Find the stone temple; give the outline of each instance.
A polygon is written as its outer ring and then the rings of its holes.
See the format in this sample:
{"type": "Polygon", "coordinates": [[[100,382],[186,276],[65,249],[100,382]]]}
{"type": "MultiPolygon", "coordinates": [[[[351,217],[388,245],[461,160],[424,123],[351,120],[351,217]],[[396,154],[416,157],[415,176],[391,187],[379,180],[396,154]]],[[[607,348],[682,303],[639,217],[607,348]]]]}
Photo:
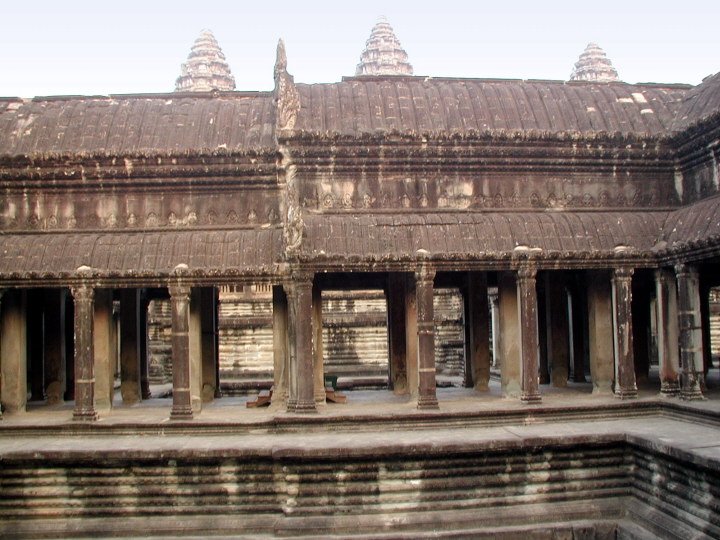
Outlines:
{"type": "Polygon", "coordinates": [[[720,538],[720,74],[709,76],[700,85],[623,83],[602,49],[590,43],[566,81],[417,77],[388,20],[380,19],[364,47],[355,75],[324,84],[296,84],[283,43],[278,44],[272,92],[236,91],[229,65],[211,31],[202,31],[169,94],[0,98],[0,435],[0,535],[4,538],[178,536],[412,538],[720,538]]]}

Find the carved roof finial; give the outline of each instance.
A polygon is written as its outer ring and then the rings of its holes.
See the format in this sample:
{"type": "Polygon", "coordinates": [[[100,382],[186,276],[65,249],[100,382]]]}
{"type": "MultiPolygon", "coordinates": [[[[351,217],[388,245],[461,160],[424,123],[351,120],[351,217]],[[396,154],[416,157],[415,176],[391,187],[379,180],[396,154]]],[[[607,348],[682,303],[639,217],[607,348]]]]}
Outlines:
{"type": "Polygon", "coordinates": [[[276,128],[280,130],[287,129],[293,129],[300,106],[299,94],[295,85],[293,76],[287,72],[287,57],[284,43],[281,38],[278,42],[274,74],[275,86],[274,93],[276,105],[276,128]]]}
{"type": "Polygon", "coordinates": [[[596,44],[591,42],[580,56],[578,61],[575,65],[569,80],[576,81],[607,82],[620,81],[619,76],[611,61],[607,57],[605,52],[596,44]]]}
{"type": "Polygon", "coordinates": [[[231,91],[235,89],[235,80],[231,73],[230,68],[211,30],[204,29],[194,43],[186,63],[181,65],[181,75],[177,78],[175,91],[205,92],[217,90],[222,91],[231,91]]]}
{"type": "Polygon", "coordinates": [[[385,17],[381,16],[373,28],[365,48],[361,54],[360,61],[356,69],[356,75],[413,75],[413,68],[409,62],[407,53],[402,47],[392,28],[385,17]]]}

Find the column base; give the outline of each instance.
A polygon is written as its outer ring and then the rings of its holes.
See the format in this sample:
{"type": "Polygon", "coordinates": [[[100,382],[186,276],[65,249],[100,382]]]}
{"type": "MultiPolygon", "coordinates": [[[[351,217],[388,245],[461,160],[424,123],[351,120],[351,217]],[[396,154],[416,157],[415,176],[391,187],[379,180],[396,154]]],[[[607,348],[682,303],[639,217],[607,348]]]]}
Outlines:
{"type": "Polygon", "coordinates": [[[77,409],[73,411],[73,415],[72,420],[75,421],[86,422],[90,422],[98,420],[99,418],[97,411],[93,409],[83,409],[77,410],[77,409]]]}
{"type": "Polygon", "coordinates": [[[639,396],[636,388],[631,388],[629,389],[618,389],[614,394],[615,398],[623,400],[626,399],[635,399],[639,396]]]}
{"type": "Polygon", "coordinates": [[[312,414],[318,412],[314,401],[296,400],[298,401],[288,402],[287,412],[291,413],[308,414],[312,414]]]}
{"type": "Polygon", "coordinates": [[[436,395],[430,395],[422,396],[422,395],[418,397],[417,408],[426,410],[429,409],[439,409],[439,404],[436,395]]]}
{"type": "Polygon", "coordinates": [[[680,388],[678,382],[662,382],[661,385],[660,395],[667,397],[677,397],[680,393],[680,388]]]}
{"type": "Polygon", "coordinates": [[[697,401],[706,399],[702,393],[701,386],[701,380],[702,374],[696,372],[680,375],[683,379],[683,383],[680,390],[680,399],[687,401],[697,401]]]}
{"type": "Polygon", "coordinates": [[[180,407],[176,408],[173,408],[170,415],[170,420],[192,420],[194,417],[194,415],[192,407],[180,407]]]}
{"type": "Polygon", "coordinates": [[[524,392],[521,396],[520,400],[525,403],[530,404],[537,404],[542,402],[542,398],[540,394],[538,393],[526,394],[524,392]]]}

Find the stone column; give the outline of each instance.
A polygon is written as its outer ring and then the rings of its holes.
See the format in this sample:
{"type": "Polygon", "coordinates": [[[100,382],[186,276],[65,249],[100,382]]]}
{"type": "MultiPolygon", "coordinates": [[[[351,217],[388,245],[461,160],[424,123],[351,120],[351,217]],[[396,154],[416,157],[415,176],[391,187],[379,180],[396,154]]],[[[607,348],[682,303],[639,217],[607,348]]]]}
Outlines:
{"type": "Polygon", "coordinates": [[[27,331],[25,291],[15,290],[9,290],[3,295],[0,328],[0,398],[5,412],[10,413],[24,412],[26,410],[27,396],[27,331]]]}
{"type": "Polygon", "coordinates": [[[215,287],[205,287],[200,290],[201,298],[201,304],[200,308],[201,312],[202,340],[201,346],[202,352],[202,400],[206,403],[214,401],[217,391],[217,382],[218,358],[216,345],[217,325],[217,292],[215,287]]]}
{"type": "Polygon", "coordinates": [[[96,409],[101,410],[108,410],[112,408],[114,392],[114,375],[116,360],[115,324],[113,318],[113,291],[109,289],[99,289],[95,291],[94,314],[94,349],[96,409]]]}
{"type": "MultiPolygon", "coordinates": [[[[170,418],[180,420],[193,418],[190,383],[190,341],[189,337],[190,315],[190,296],[191,290],[189,286],[183,283],[182,279],[178,279],[169,286],[172,308],[172,361],[173,383],[173,402],[170,418]]],[[[183,270],[175,268],[176,274],[183,270]]]]}
{"type": "Polygon", "coordinates": [[[305,413],[317,413],[314,396],[314,365],[312,315],[312,273],[300,273],[293,276],[293,281],[290,285],[288,291],[290,338],[290,392],[288,402],[288,412],[305,413]]]}
{"type": "Polygon", "coordinates": [[[465,290],[465,319],[466,351],[466,386],[470,386],[479,391],[488,391],[490,375],[490,340],[487,274],[483,272],[468,272],[465,290]]]}
{"type": "Polygon", "coordinates": [[[679,264],[675,266],[678,288],[678,314],[681,380],[680,397],[685,400],[697,400],[704,399],[701,390],[702,364],[702,341],[699,284],[699,276],[697,268],[686,264],[679,264]]]}
{"type": "Polygon", "coordinates": [[[521,351],[520,346],[521,336],[519,320],[518,297],[518,290],[515,275],[511,272],[502,272],[499,277],[498,289],[499,303],[499,331],[497,335],[501,361],[501,386],[503,397],[508,398],[521,398],[521,351]]]}
{"type": "Polygon", "coordinates": [[[190,363],[190,385],[191,403],[194,415],[202,411],[202,341],[201,302],[201,289],[196,287],[191,288],[190,301],[189,339],[190,363]]]}
{"type": "Polygon", "coordinates": [[[287,408],[288,394],[289,343],[288,314],[288,300],[282,285],[277,285],[273,287],[273,363],[274,389],[272,397],[272,404],[273,408],[278,406],[287,408]]]}
{"type": "Polygon", "coordinates": [[[55,405],[63,403],[66,389],[66,371],[65,314],[65,303],[66,289],[46,289],[44,298],[45,310],[45,350],[44,354],[45,366],[45,390],[48,405],[55,405]]]}
{"type": "Polygon", "coordinates": [[[606,271],[588,271],[587,288],[588,322],[588,332],[590,369],[593,386],[593,394],[611,394],[614,374],[613,335],[612,290],[609,276],[606,271]]]}
{"type": "Polygon", "coordinates": [[[676,396],[680,393],[679,380],[679,344],[677,294],[676,280],[671,269],[656,269],[655,273],[657,334],[658,348],[658,356],[661,386],[660,393],[666,396],[676,396]]]}
{"type": "Polygon", "coordinates": [[[536,278],[537,270],[529,266],[519,268],[517,281],[519,317],[520,321],[521,343],[522,385],[521,400],[528,403],[537,403],[541,401],[538,378],[539,370],[539,349],[537,296],[536,287],[536,278]]]}
{"type": "Polygon", "coordinates": [[[406,305],[406,275],[396,272],[391,272],[388,277],[387,298],[388,336],[389,368],[389,380],[394,393],[399,395],[408,393],[408,381],[406,357],[406,315],[405,311],[406,305]]]}
{"type": "Polygon", "coordinates": [[[322,297],[322,292],[319,285],[315,282],[312,289],[312,317],[313,339],[314,400],[316,405],[324,405],[326,402],[326,396],[324,378],[324,359],[323,336],[322,297]]]}
{"type": "Polygon", "coordinates": [[[406,343],[405,347],[406,355],[406,371],[408,388],[411,400],[418,400],[419,380],[418,349],[418,320],[416,286],[415,273],[407,273],[405,283],[405,317],[406,343]]]}
{"type": "Polygon", "coordinates": [[[636,398],[637,394],[633,349],[632,311],[631,307],[632,295],[632,280],[633,268],[616,268],[613,273],[612,284],[613,319],[613,338],[615,357],[615,396],[621,399],[636,398]]]}
{"type": "Polygon", "coordinates": [[[435,409],[439,407],[436,395],[435,339],[433,301],[433,283],[435,272],[426,265],[422,265],[415,275],[416,279],[417,323],[418,378],[418,395],[417,408],[422,409],[435,409]]]}
{"type": "Polygon", "coordinates": [[[138,334],[138,347],[141,399],[149,399],[151,395],[149,383],[149,358],[148,325],[147,325],[149,301],[147,297],[147,291],[142,288],[139,292],[138,317],[137,328],[138,334]]]}
{"type": "Polygon", "coordinates": [[[140,305],[139,290],[135,288],[122,289],[120,293],[120,368],[121,392],[123,403],[128,404],[134,404],[140,402],[142,393],[141,382],[140,341],[141,337],[139,326],[139,313],[140,305]]]}
{"type": "Polygon", "coordinates": [[[94,345],[94,289],[85,283],[71,288],[71,292],[74,300],[75,356],[74,362],[75,372],[75,405],[73,413],[73,420],[80,421],[96,421],[98,417],[95,405],[94,345]]]}

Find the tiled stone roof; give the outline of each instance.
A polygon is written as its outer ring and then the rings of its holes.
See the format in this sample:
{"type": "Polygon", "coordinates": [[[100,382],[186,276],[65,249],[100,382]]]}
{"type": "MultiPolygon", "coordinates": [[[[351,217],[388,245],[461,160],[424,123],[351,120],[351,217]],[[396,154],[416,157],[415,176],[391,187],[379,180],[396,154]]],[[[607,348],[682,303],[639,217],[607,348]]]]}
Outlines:
{"type": "Polygon", "coordinates": [[[475,258],[487,254],[499,255],[525,249],[541,249],[544,253],[559,252],[612,253],[619,246],[637,252],[649,252],[660,240],[666,212],[498,212],[494,213],[436,213],[350,216],[325,215],[306,217],[308,243],[303,247],[308,256],[345,257],[357,257],[380,260],[389,257],[415,257],[418,250],[425,250],[429,255],[456,256],[475,258]]]}
{"type": "Polygon", "coordinates": [[[178,264],[186,264],[191,272],[197,271],[230,274],[239,272],[268,273],[280,259],[281,231],[277,228],[213,231],[183,231],[115,233],[54,233],[1,235],[0,240],[0,276],[21,278],[31,275],[38,277],[55,277],[74,274],[79,266],[88,266],[101,275],[124,277],[147,275],[158,276],[169,275],[178,264]]]}
{"type": "Polygon", "coordinates": [[[708,77],[699,85],[689,90],[677,114],[672,128],[676,131],[684,130],[691,126],[713,119],[720,119],[720,72],[708,77]]]}
{"type": "Polygon", "coordinates": [[[32,100],[0,100],[0,156],[68,154],[75,155],[103,155],[116,156],[138,154],[158,154],[211,152],[219,150],[230,152],[257,151],[274,147],[274,115],[271,93],[229,93],[216,96],[180,94],[95,97],[36,98],[32,100]]]}
{"type": "Polygon", "coordinates": [[[599,133],[644,136],[661,136],[669,129],[689,87],[680,85],[633,85],[622,83],[601,84],[542,81],[457,79],[439,79],[416,77],[356,77],[332,84],[298,85],[301,107],[295,129],[309,133],[334,134],[345,136],[374,135],[385,133],[420,134],[439,136],[504,133],[523,134],[530,136],[573,134],[588,136],[599,133]]]}

